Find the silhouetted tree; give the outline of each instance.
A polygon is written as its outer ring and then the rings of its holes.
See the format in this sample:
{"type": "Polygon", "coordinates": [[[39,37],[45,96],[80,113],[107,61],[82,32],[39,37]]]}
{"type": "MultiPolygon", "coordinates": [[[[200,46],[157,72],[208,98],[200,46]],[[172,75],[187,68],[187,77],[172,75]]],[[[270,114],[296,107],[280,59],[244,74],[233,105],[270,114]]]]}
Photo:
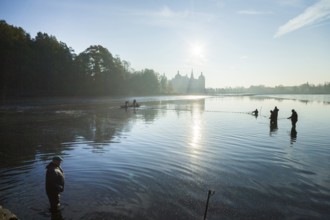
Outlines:
{"type": "Polygon", "coordinates": [[[36,37],[32,42],[32,46],[34,53],[34,70],[36,75],[33,77],[36,81],[36,88],[41,92],[45,93],[45,95],[61,95],[70,93],[70,87],[73,79],[69,76],[71,75],[73,70],[73,56],[72,51],[65,43],[57,41],[57,40],[54,36],[50,36],[47,34],[39,32],[36,37]]]}
{"type": "Polygon", "coordinates": [[[99,45],[95,46],[91,46],[77,56],[76,61],[79,71],[83,74],[84,84],[87,93],[95,95],[110,95],[112,91],[116,91],[116,86],[115,79],[118,73],[116,72],[115,67],[114,59],[111,53],[105,48],[99,45]]]}
{"type": "Polygon", "coordinates": [[[2,96],[4,97],[7,95],[18,95],[26,89],[26,85],[23,83],[30,82],[28,75],[29,71],[31,52],[29,43],[30,41],[30,35],[25,32],[22,28],[17,28],[8,24],[2,20],[0,22],[0,77],[1,81],[0,85],[2,96]]]}
{"type": "Polygon", "coordinates": [[[164,74],[160,76],[160,93],[164,94],[168,94],[172,92],[172,90],[173,90],[168,81],[166,76],[164,75],[166,74],[164,74]]]}
{"type": "MultiPolygon", "coordinates": [[[[172,86],[164,74],[160,75],[152,69],[146,69],[139,71],[134,71],[131,67],[129,61],[121,60],[119,56],[113,57],[111,53],[105,48],[99,45],[91,46],[78,55],[64,43],[57,40],[55,36],[51,36],[45,33],[39,32],[33,40],[22,28],[7,24],[4,20],[0,20],[0,91],[3,99],[8,96],[36,96],[65,95],[151,95],[172,93],[172,86]]],[[[330,93],[330,82],[320,85],[315,85],[307,83],[297,86],[278,86],[274,88],[261,85],[247,88],[240,87],[234,88],[227,88],[207,90],[217,93],[308,93],[316,94],[317,93],[330,93]]]]}
{"type": "Polygon", "coordinates": [[[151,69],[144,69],[144,70],[133,73],[131,79],[130,77],[129,86],[133,94],[144,95],[153,95],[158,94],[160,93],[159,84],[158,74],[153,70],[151,69]]]}

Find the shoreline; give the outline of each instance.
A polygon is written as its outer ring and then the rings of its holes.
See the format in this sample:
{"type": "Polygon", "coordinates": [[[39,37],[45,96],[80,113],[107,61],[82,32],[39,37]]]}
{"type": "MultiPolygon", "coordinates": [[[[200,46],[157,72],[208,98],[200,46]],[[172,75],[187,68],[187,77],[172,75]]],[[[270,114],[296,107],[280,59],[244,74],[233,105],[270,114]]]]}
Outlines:
{"type": "Polygon", "coordinates": [[[19,218],[13,213],[9,210],[4,208],[0,205],[0,220],[19,220],[19,218]]]}

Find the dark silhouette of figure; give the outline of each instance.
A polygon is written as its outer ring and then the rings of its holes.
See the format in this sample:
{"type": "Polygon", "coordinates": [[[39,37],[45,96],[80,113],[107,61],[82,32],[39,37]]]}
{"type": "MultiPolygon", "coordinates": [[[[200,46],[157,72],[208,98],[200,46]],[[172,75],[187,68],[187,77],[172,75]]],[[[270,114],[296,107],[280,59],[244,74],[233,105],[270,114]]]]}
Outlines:
{"type": "Polygon", "coordinates": [[[140,106],[136,101],[134,98],[132,107],[139,107],[140,106]]]}
{"type": "Polygon", "coordinates": [[[132,104],[129,103],[129,101],[125,101],[125,104],[120,106],[122,107],[120,108],[125,108],[126,110],[131,107],[135,108],[140,106],[140,104],[134,99],[132,104]]]}
{"type": "Polygon", "coordinates": [[[259,113],[257,109],[256,110],[252,112],[252,116],[253,115],[256,117],[258,117],[258,113],[259,113]]]}
{"type": "Polygon", "coordinates": [[[275,118],[274,111],[270,110],[270,132],[272,132],[276,131],[278,127],[277,126],[277,120],[275,120],[275,118]]]}
{"type": "Polygon", "coordinates": [[[269,116],[270,121],[270,125],[272,125],[277,124],[277,120],[276,120],[274,111],[270,110],[270,118],[269,116]]]}
{"type": "Polygon", "coordinates": [[[124,107],[127,108],[129,107],[129,101],[125,101],[125,103],[124,107]]]}
{"type": "Polygon", "coordinates": [[[127,111],[127,109],[129,106],[129,101],[125,101],[125,104],[120,106],[121,108],[125,108],[127,111]]]}
{"type": "Polygon", "coordinates": [[[274,116],[274,120],[276,121],[277,124],[278,114],[279,109],[278,109],[276,105],[273,111],[274,116]]]}
{"type": "Polygon", "coordinates": [[[46,166],[47,171],[46,172],[46,191],[50,204],[50,210],[53,214],[57,214],[60,210],[59,211],[60,205],[60,193],[64,191],[64,173],[60,165],[63,160],[60,156],[57,156],[53,157],[51,162],[46,166]]]}
{"type": "Polygon", "coordinates": [[[291,119],[292,127],[294,127],[295,129],[296,125],[296,124],[298,120],[298,116],[297,112],[293,109],[292,110],[292,114],[289,118],[288,116],[288,119],[291,119]]]}

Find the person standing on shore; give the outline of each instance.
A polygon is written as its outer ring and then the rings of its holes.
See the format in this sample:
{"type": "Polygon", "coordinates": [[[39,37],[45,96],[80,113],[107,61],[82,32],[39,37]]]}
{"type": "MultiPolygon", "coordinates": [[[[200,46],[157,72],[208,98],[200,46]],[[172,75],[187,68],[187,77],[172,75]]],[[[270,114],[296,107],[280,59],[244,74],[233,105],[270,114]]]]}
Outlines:
{"type": "Polygon", "coordinates": [[[53,157],[51,162],[46,166],[47,171],[46,172],[46,191],[50,204],[50,212],[55,213],[59,212],[60,204],[60,193],[64,191],[64,173],[60,165],[63,160],[60,156],[56,156],[54,157],[53,157]]]}

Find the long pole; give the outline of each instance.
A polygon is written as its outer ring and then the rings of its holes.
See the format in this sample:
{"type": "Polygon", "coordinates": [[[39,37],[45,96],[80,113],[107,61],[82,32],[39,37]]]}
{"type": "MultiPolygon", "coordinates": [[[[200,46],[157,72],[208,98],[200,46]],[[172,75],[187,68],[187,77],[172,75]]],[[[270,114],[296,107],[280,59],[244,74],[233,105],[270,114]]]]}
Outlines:
{"type": "Polygon", "coordinates": [[[208,208],[210,196],[214,195],[215,191],[208,190],[208,195],[206,205],[204,216],[204,220],[206,220],[206,219],[208,208]]]}

